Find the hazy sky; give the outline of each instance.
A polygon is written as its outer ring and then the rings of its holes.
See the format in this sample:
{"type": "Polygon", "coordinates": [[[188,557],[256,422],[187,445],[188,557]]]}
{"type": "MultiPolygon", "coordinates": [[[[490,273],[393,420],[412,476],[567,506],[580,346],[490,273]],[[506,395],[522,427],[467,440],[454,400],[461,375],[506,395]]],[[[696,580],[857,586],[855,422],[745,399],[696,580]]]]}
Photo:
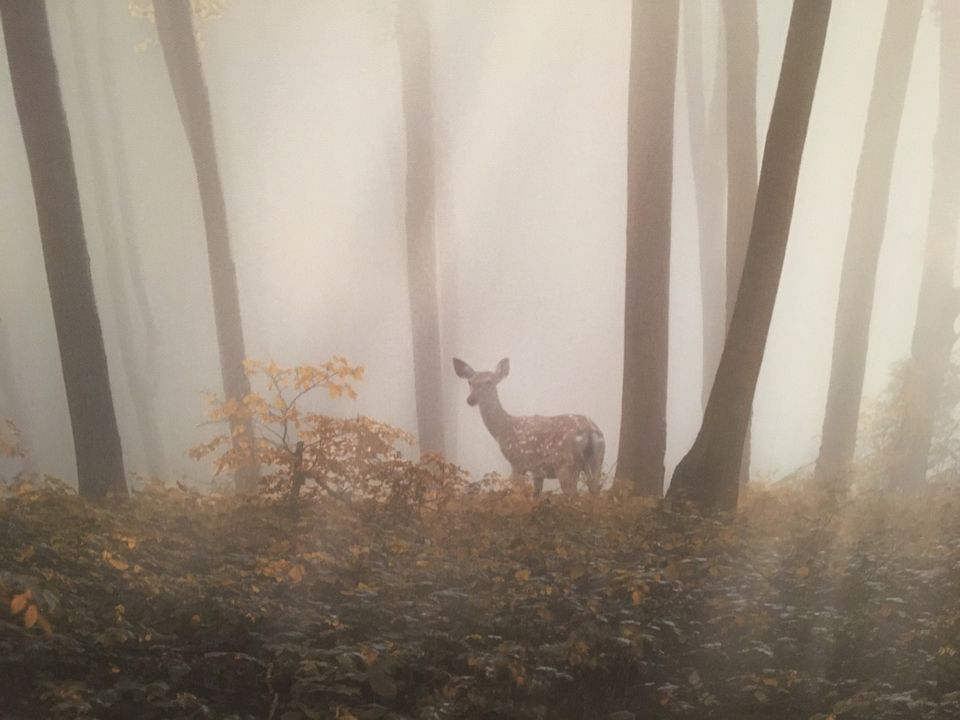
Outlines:
{"type": "MultiPolygon", "coordinates": [[[[509,355],[513,374],[500,386],[503,405],[516,414],[576,412],[592,415],[607,435],[608,465],[616,458],[622,364],[627,86],[630,2],[571,0],[437,0],[432,17],[439,178],[437,220],[444,284],[447,352],[486,370],[509,355]]],[[[415,426],[403,224],[404,145],[392,4],[350,0],[230,0],[223,16],[200,25],[237,266],[248,353],[287,364],[318,362],[338,352],[369,369],[357,403],[328,406],[332,411],[369,413],[412,430],[415,426]]],[[[79,3],[84,48],[72,44],[65,0],[47,3],[78,167],[86,226],[129,470],[136,470],[142,456],[116,348],[116,330],[105,293],[102,224],[96,212],[97,191],[77,93],[75,52],[86,56],[96,92],[93,110],[102,144],[125,143],[137,241],[147,265],[147,286],[161,330],[159,409],[175,471],[201,477],[203,471],[182,453],[200,438],[200,390],[220,388],[196,180],[158,46],[135,47],[156,36],[154,27],[114,0],[79,3]],[[113,68],[122,123],[109,125],[103,112],[102,61],[113,68]]],[[[755,408],[754,473],[783,473],[814,459],[819,444],[841,258],[884,6],[874,0],[835,0],[801,174],[790,243],[755,408]]],[[[0,252],[0,307],[10,338],[44,470],[73,480],[72,449],[29,179],[4,56],[0,73],[0,252]]],[[[896,161],[887,236],[880,266],[866,387],[869,396],[883,388],[889,364],[907,354],[915,307],[929,186],[936,99],[938,37],[932,10],[924,12],[896,161]]],[[[700,322],[696,228],[681,64],[677,88],[668,475],[700,427],[700,322]]],[[[788,0],[761,0],[758,145],[762,151],[790,11],[788,0]]],[[[466,386],[448,371],[456,401],[457,461],[476,473],[507,468],[475,409],[465,406],[466,386]]],[[[704,38],[715,43],[719,5],[704,2],[704,38]]],[[[715,73],[714,50],[705,52],[708,84],[715,73]]]]}

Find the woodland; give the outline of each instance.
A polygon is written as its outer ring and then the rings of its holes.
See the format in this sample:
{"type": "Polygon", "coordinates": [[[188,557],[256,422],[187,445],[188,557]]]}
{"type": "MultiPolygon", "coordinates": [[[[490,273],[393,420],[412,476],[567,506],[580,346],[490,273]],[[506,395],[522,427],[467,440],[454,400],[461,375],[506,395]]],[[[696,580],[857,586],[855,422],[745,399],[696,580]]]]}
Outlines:
{"type": "MultiPolygon", "coordinates": [[[[803,157],[837,0],[793,0],[768,125],[758,111],[758,0],[631,0],[626,82],[621,391],[619,425],[603,428],[585,415],[510,415],[497,394],[531,368],[466,363],[449,344],[454,309],[437,221],[445,175],[435,99],[436,2],[404,0],[389,5],[389,42],[396,58],[404,159],[401,186],[404,266],[394,268],[407,292],[414,427],[339,409],[370,394],[364,383],[379,360],[321,347],[309,358],[252,358],[232,241],[244,215],[230,203],[232,156],[218,144],[214,78],[205,74],[203,24],[222,22],[233,10],[226,0],[133,0],[129,3],[0,0],[3,42],[19,145],[29,177],[46,287],[75,462],[76,485],[44,472],[43,435],[4,326],[19,310],[0,307],[0,718],[353,720],[734,718],[827,720],[960,718],[960,364],[954,354],[960,293],[954,281],[960,209],[960,4],[947,0],[888,0],[877,47],[855,48],[875,62],[850,202],[817,460],[770,481],[751,471],[757,390],[788,249],[803,157]],[[110,61],[88,66],[82,46],[92,27],[106,43],[109,14],[136,19],[162,63],[179,142],[188,154],[204,257],[219,387],[203,398],[205,417],[185,453],[199,470],[193,479],[170,472],[157,387],[158,331],[167,318],[150,299],[127,184],[121,126],[143,120],[119,112],[110,61]],[[939,32],[929,191],[911,346],[877,398],[864,398],[870,333],[897,151],[920,25],[927,18],[939,32]],[[666,471],[671,308],[681,288],[671,287],[678,103],[685,105],[696,209],[701,362],[699,430],[671,474],[666,471]],[[465,403],[501,463],[478,474],[461,467],[450,407],[465,403]],[[93,94],[103,99],[110,130],[98,133],[93,94]],[[71,37],[74,63],[66,74],[59,33],[71,37]],[[79,97],[80,120],[69,115],[66,93],[79,97]],[[143,453],[131,464],[128,441],[133,437],[143,453]]],[[[34,239],[1,229],[4,255],[34,239]]],[[[360,314],[345,325],[356,335],[373,332],[360,314]]],[[[594,280],[572,291],[600,292],[594,280]]]]}

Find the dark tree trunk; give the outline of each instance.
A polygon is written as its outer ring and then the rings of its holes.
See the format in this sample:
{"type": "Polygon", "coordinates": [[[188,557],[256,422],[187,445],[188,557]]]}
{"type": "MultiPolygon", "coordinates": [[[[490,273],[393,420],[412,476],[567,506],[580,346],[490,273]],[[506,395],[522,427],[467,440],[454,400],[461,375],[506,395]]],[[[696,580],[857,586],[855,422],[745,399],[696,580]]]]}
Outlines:
{"type": "Polygon", "coordinates": [[[872,90],[854,191],[840,283],[830,378],[823,425],[821,446],[815,469],[815,478],[820,485],[836,486],[845,484],[855,450],[878,262],[884,235],[894,157],[923,0],[891,0],[887,8],[876,64],[872,90]]]}
{"type": "Polygon", "coordinates": [[[888,480],[893,487],[913,491],[925,485],[935,414],[939,404],[939,395],[957,336],[953,328],[958,312],[958,294],[953,284],[957,240],[960,229],[960,57],[960,4],[945,1],[941,4],[940,91],[939,119],[933,149],[934,174],[928,213],[928,226],[922,277],[906,387],[906,414],[895,442],[888,480]]]}
{"type": "Polygon", "coordinates": [[[617,481],[631,486],[638,495],[662,495],[666,438],[666,413],[673,146],[673,132],[679,3],[634,0],[632,12],[632,35],[627,128],[628,133],[626,259],[624,362],[621,423],[616,475],[617,481]]]}
{"type": "MultiPolygon", "coordinates": [[[[757,9],[756,0],[724,0],[722,6],[727,42],[727,135],[728,151],[727,174],[727,191],[726,321],[728,326],[732,319],[751,231],[757,191],[757,67],[759,46],[757,9]]],[[[751,432],[748,424],[740,472],[740,482],[744,485],[749,480],[751,432]]]]}
{"type": "Polygon", "coordinates": [[[767,137],[752,227],[734,313],[717,376],[696,441],[675,470],[669,496],[688,500],[707,511],[735,509],[739,491],[740,468],[752,404],[781,273],[792,216],[799,170],[826,35],[831,0],[794,0],[782,67],[767,137]]]}
{"type": "Polygon", "coordinates": [[[420,0],[406,0],[398,4],[397,27],[396,31],[402,79],[402,101],[406,135],[406,196],[405,219],[408,265],[408,279],[413,339],[413,353],[418,432],[421,453],[441,453],[445,451],[439,295],[437,275],[437,252],[435,232],[435,162],[430,40],[424,5],[420,0]]]}
{"type": "MultiPolygon", "coordinates": [[[[244,371],[245,350],[235,268],[232,257],[224,197],[219,172],[209,99],[193,27],[190,0],[166,0],[154,4],[158,34],[180,115],[190,147],[197,176],[206,234],[216,329],[225,397],[241,402],[250,391],[249,381],[244,371]]],[[[241,453],[249,453],[249,463],[235,474],[237,488],[245,493],[256,490],[259,471],[258,465],[253,455],[253,432],[251,422],[245,422],[234,428],[233,436],[234,448],[241,453]]]]}
{"type": "MultiPolygon", "coordinates": [[[[68,15],[74,63],[80,98],[80,106],[86,142],[90,153],[92,176],[96,185],[96,212],[104,249],[111,308],[116,324],[120,358],[129,391],[149,473],[164,476],[165,472],[163,445],[153,405],[152,378],[148,375],[146,366],[138,357],[133,309],[125,287],[121,256],[126,252],[118,238],[107,194],[111,185],[105,163],[105,152],[100,142],[94,110],[93,94],[87,65],[79,19],[74,4],[68,2],[65,6],[68,15]]],[[[123,142],[119,137],[114,142],[123,142]]]]}
{"type": "Polygon", "coordinates": [[[127,492],[120,439],[113,405],[108,369],[91,276],[70,139],[49,32],[45,3],[34,0],[0,0],[0,11],[12,83],[32,180],[45,264],[74,439],[80,494],[96,501],[112,494],[125,496],[127,492]]]}
{"type": "Polygon", "coordinates": [[[684,65],[688,105],[689,130],[697,213],[700,263],[703,352],[702,402],[705,407],[714,380],[722,351],[727,321],[725,315],[725,268],[724,202],[726,187],[724,168],[725,160],[725,78],[723,68],[725,64],[724,38],[718,37],[717,72],[708,116],[703,71],[702,15],[700,1],[683,3],[684,65]]]}

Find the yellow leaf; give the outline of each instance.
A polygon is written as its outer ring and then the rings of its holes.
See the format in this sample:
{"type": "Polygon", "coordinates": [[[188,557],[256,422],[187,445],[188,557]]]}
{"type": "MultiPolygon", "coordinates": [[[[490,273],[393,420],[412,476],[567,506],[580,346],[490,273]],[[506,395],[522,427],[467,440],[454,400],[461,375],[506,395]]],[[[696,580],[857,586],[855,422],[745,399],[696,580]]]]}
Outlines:
{"type": "Polygon", "coordinates": [[[35,624],[39,618],[39,611],[36,605],[30,605],[27,609],[24,616],[24,626],[29,629],[35,624]]]}
{"type": "Polygon", "coordinates": [[[298,583],[302,581],[304,576],[304,571],[302,565],[293,565],[288,571],[288,576],[294,583],[298,583]]]}
{"type": "Polygon", "coordinates": [[[27,593],[19,594],[13,597],[11,601],[10,608],[11,614],[15,615],[23,611],[26,606],[29,599],[29,590],[27,593]]]}
{"type": "Polygon", "coordinates": [[[804,565],[797,568],[796,573],[798,577],[805,577],[809,576],[810,572],[809,567],[804,565]]]}
{"type": "Polygon", "coordinates": [[[525,568],[515,571],[514,577],[520,582],[524,582],[528,580],[530,576],[530,570],[525,568]]]}
{"type": "Polygon", "coordinates": [[[104,550],[102,557],[105,562],[113,568],[120,571],[124,571],[129,569],[129,564],[121,559],[113,556],[110,552],[104,550]]]}
{"type": "Polygon", "coordinates": [[[32,545],[24,548],[19,552],[16,558],[18,562],[23,562],[29,559],[33,556],[35,551],[32,545]]]}

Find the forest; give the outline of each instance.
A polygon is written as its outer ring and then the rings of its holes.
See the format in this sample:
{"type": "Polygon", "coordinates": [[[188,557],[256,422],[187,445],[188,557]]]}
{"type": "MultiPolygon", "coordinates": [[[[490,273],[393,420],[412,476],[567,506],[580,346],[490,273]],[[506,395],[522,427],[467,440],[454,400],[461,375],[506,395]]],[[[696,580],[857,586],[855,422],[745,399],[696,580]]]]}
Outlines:
{"type": "Polygon", "coordinates": [[[960,295],[957,275],[960,208],[960,1],[934,0],[284,0],[0,0],[0,360],[0,720],[327,720],[953,719],[960,716],[960,295]]]}

